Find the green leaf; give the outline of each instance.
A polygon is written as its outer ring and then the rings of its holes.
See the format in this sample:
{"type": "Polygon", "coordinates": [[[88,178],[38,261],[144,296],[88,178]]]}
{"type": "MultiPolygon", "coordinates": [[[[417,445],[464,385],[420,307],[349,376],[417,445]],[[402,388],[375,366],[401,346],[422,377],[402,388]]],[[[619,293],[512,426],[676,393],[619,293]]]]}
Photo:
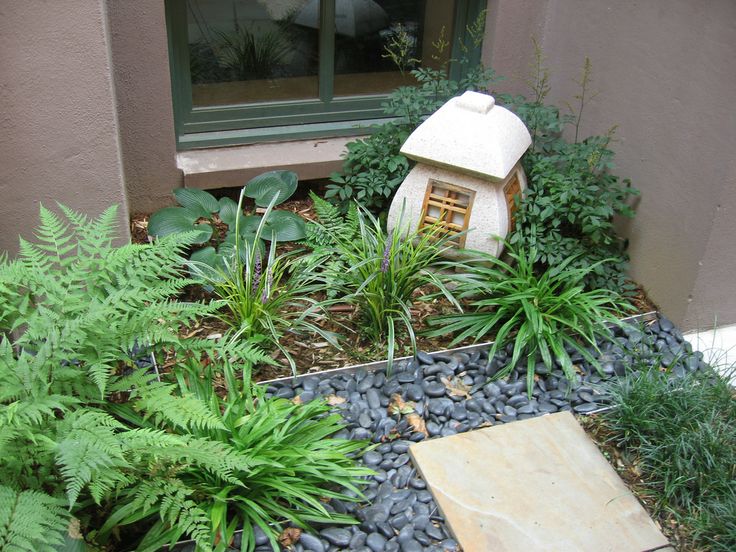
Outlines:
{"type": "Polygon", "coordinates": [[[177,188],[174,192],[177,202],[183,207],[194,213],[199,217],[208,218],[220,209],[218,201],[210,194],[206,191],[192,188],[177,188]]]}
{"type": "Polygon", "coordinates": [[[268,217],[264,226],[263,235],[264,239],[270,240],[274,234],[277,241],[292,241],[304,239],[306,235],[306,225],[303,219],[299,216],[289,211],[272,211],[268,217]]]}
{"type": "Polygon", "coordinates": [[[205,243],[210,239],[213,229],[209,224],[195,224],[196,220],[201,217],[196,214],[183,207],[170,207],[159,210],[150,217],[148,225],[148,232],[150,236],[163,237],[172,234],[190,232],[194,230],[198,230],[199,234],[192,243],[205,243]]]}
{"type": "Polygon", "coordinates": [[[278,193],[278,197],[274,205],[277,205],[287,200],[296,191],[298,180],[297,174],[292,171],[279,170],[264,173],[250,180],[245,186],[244,196],[254,199],[257,206],[262,207],[267,207],[278,193]]]}
{"type": "Polygon", "coordinates": [[[243,236],[255,235],[263,217],[254,215],[248,215],[250,216],[245,216],[240,219],[239,230],[240,235],[243,236]]]}
{"type": "Polygon", "coordinates": [[[238,204],[228,197],[224,197],[219,200],[219,217],[223,223],[227,224],[231,232],[235,229],[236,217],[238,210],[238,204]]]}
{"type": "Polygon", "coordinates": [[[218,255],[214,247],[209,246],[193,252],[190,257],[191,261],[205,264],[211,267],[216,267],[218,260],[218,255]]]}

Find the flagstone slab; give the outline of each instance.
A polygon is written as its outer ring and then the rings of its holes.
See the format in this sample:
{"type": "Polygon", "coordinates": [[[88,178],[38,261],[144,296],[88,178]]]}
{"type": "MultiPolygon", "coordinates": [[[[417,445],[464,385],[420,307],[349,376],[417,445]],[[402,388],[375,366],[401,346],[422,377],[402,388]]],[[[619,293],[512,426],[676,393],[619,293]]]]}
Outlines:
{"type": "Polygon", "coordinates": [[[426,481],[454,536],[465,552],[602,551],[621,552],[641,552],[660,547],[669,550],[668,541],[602,454],[568,411],[413,444],[410,449],[414,462],[426,481]]]}

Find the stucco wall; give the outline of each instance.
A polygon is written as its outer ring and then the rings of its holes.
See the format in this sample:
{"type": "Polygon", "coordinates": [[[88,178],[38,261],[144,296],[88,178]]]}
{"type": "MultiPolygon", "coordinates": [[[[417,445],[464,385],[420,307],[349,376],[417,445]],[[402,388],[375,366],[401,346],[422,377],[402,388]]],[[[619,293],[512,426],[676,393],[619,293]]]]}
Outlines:
{"type": "Polygon", "coordinates": [[[183,185],[182,175],[176,166],[176,152],[164,4],[163,0],[106,0],[111,34],[111,45],[120,132],[121,146],[130,213],[152,211],[172,202],[171,190],[183,185]]]}
{"type": "MultiPolygon", "coordinates": [[[[574,82],[587,55],[593,65],[593,90],[600,92],[585,108],[582,127],[583,135],[603,132],[617,124],[617,173],[630,179],[643,192],[635,221],[621,225],[631,242],[632,274],[666,313],[687,329],[712,325],[715,317],[720,324],[736,322],[736,255],[734,215],[736,180],[733,157],[736,140],[736,115],[731,105],[736,89],[736,2],[725,0],[694,2],[687,0],[547,0],[542,2],[493,0],[497,12],[490,14],[496,34],[487,46],[486,57],[500,72],[519,70],[519,43],[528,42],[530,30],[540,39],[551,73],[551,103],[564,106],[578,91],[574,82]]],[[[506,90],[524,92],[523,80],[513,73],[505,84],[506,90]]],[[[531,61],[531,48],[521,47],[528,59],[522,68],[531,61]]]]}
{"type": "Polygon", "coordinates": [[[54,208],[56,201],[95,216],[112,203],[121,204],[120,216],[123,238],[128,236],[128,219],[119,150],[115,105],[111,76],[104,5],[100,1],[80,0],[50,1],[0,2],[0,192],[0,250],[16,253],[19,233],[30,238],[30,230],[38,222],[38,203],[54,208]]]}

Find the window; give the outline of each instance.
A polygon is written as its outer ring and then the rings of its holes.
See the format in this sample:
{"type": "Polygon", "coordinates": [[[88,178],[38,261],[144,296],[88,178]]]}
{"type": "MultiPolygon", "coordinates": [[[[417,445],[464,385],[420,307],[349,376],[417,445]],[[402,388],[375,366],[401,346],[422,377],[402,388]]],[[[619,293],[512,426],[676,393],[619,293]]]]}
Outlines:
{"type": "Polygon", "coordinates": [[[436,56],[432,44],[443,32],[454,48],[458,48],[467,24],[476,18],[485,2],[473,0],[167,0],[167,12],[174,107],[178,144],[182,149],[270,140],[356,134],[356,128],[376,123],[384,117],[380,104],[390,90],[414,80],[409,73],[421,60],[436,67],[446,66],[453,77],[460,77],[459,68],[450,62],[456,52],[446,49],[442,56],[436,56]],[[386,56],[386,46],[400,39],[406,44],[403,71],[386,56]]]}
{"type": "Polygon", "coordinates": [[[448,242],[460,248],[465,247],[465,233],[468,229],[469,221],[476,192],[470,189],[448,183],[430,179],[427,186],[423,204],[420,225],[420,229],[439,226],[441,234],[449,237],[448,242]]]}

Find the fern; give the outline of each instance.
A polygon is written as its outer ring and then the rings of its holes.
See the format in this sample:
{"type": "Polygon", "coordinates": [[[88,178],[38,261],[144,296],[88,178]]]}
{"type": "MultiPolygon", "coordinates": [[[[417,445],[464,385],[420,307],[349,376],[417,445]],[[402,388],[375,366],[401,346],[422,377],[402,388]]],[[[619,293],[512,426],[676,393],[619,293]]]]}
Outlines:
{"type": "Polygon", "coordinates": [[[182,429],[224,429],[219,412],[213,412],[206,403],[191,395],[178,396],[173,394],[175,386],[163,383],[151,383],[138,391],[141,395],[135,402],[136,409],[144,411],[149,415],[164,420],[173,426],[182,429]]]}
{"type": "Polygon", "coordinates": [[[310,192],[318,222],[308,223],[307,228],[305,243],[313,249],[321,247],[334,245],[341,240],[350,240],[358,235],[359,227],[357,215],[357,207],[352,204],[345,215],[339,208],[318,196],[314,192],[310,192]]]}
{"type": "Polygon", "coordinates": [[[69,520],[69,513],[64,509],[61,501],[44,493],[30,490],[19,492],[8,486],[0,485],[0,550],[10,552],[19,552],[23,551],[36,552],[55,551],[57,546],[63,543],[69,520]]]}
{"type": "Polygon", "coordinates": [[[184,466],[197,466],[223,481],[239,484],[232,474],[248,465],[242,457],[222,445],[188,435],[190,430],[221,430],[220,414],[192,396],[178,396],[176,385],[154,382],[156,376],[137,366],[134,352],[144,347],[147,354],[171,358],[220,354],[235,358],[261,359],[263,355],[244,342],[214,343],[210,340],[181,339],[181,328],[217,310],[221,305],[180,302],[172,298],[193,282],[182,273],[183,253],[192,236],[173,236],[148,245],[112,246],[117,215],[114,207],[93,220],[62,206],[60,215],[41,206],[37,242],[21,240],[19,258],[11,261],[0,255],[0,329],[6,334],[0,337],[0,471],[3,475],[3,501],[14,499],[18,505],[2,511],[2,536],[9,549],[42,549],[48,543],[36,535],[53,535],[53,531],[23,532],[55,518],[57,506],[65,501],[74,512],[88,495],[100,504],[161,468],[173,475],[184,466]],[[145,418],[157,419],[167,430],[176,429],[185,435],[132,427],[125,421],[142,411],[145,418]],[[111,401],[111,392],[130,399],[122,404],[111,401]],[[35,500],[38,518],[24,506],[35,500]]]}

